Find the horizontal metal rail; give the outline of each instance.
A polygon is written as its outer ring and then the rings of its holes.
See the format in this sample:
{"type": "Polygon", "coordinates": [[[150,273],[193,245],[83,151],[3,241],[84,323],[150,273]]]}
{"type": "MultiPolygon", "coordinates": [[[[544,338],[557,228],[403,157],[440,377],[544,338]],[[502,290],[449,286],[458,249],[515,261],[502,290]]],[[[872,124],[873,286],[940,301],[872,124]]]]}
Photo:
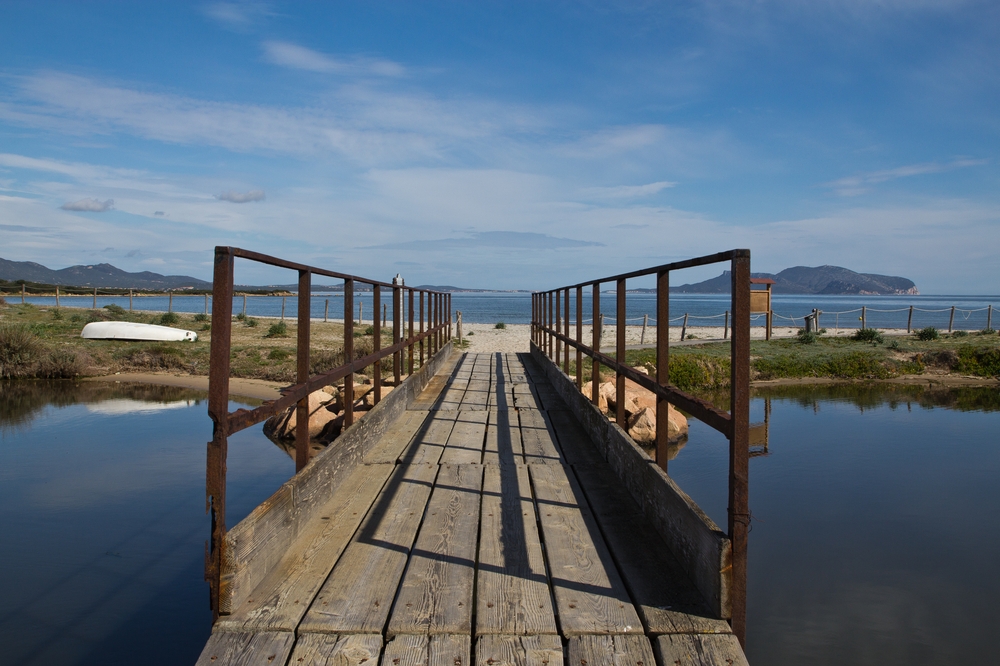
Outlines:
{"type": "Polygon", "coordinates": [[[728,534],[732,548],[732,565],[729,570],[732,628],[742,644],[745,640],[747,538],[750,516],[748,504],[750,299],[750,250],[736,249],[710,255],[614,275],[532,294],[531,343],[569,376],[571,349],[575,350],[577,387],[583,391],[583,356],[590,357],[592,382],[590,399],[595,406],[599,404],[600,367],[604,366],[614,370],[616,383],[616,424],[628,431],[625,408],[626,380],[631,380],[656,395],[656,461],[667,470],[668,405],[672,404],[725,435],[730,440],[728,534]],[[732,281],[731,297],[732,333],[730,357],[730,411],[723,410],[670,384],[669,373],[670,272],[722,262],[730,262],[732,281]],[[626,316],[627,280],[650,275],[656,275],[656,321],[664,323],[656,328],[656,377],[645,375],[626,363],[626,316]],[[616,284],[616,345],[614,358],[601,352],[601,284],[609,282],[616,284]],[[583,341],[583,287],[590,287],[593,334],[590,344],[583,341]],[[575,336],[571,336],[571,299],[575,301],[575,336]]]}
{"type": "Polygon", "coordinates": [[[213,615],[218,618],[221,575],[225,544],[226,461],[229,436],[294,406],[296,410],[295,446],[296,474],[308,464],[310,455],[308,398],[310,393],[343,379],[343,428],[354,423],[354,374],[372,365],[373,400],[377,405],[382,396],[382,360],[392,357],[394,382],[398,387],[406,364],[406,374],[412,374],[418,354],[420,365],[438,353],[451,338],[451,294],[375,280],[282,259],[269,255],[239,248],[219,246],[215,250],[208,413],[213,422],[213,438],[207,447],[206,508],[212,519],[211,535],[206,554],[206,579],[209,583],[213,615]],[[298,272],[296,366],[296,383],[282,390],[281,397],[251,410],[241,409],[229,413],[230,364],[234,285],[234,264],[237,258],[298,272]],[[343,364],[318,374],[310,374],[311,285],[313,275],[342,279],[344,283],[343,364]],[[356,283],[372,286],[374,314],[372,332],[373,352],[355,359],[354,338],[354,296],[356,283]],[[379,314],[383,289],[392,291],[392,343],[383,347],[379,314]],[[414,320],[415,300],[419,300],[419,323],[414,320]]]}

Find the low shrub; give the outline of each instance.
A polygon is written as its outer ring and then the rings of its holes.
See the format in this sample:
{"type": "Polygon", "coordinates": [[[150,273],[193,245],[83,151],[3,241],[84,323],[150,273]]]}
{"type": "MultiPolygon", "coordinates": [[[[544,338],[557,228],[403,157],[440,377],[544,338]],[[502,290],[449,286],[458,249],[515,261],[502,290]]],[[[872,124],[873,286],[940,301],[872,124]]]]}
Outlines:
{"type": "Polygon", "coordinates": [[[893,376],[893,370],[873,353],[865,352],[853,352],[846,355],[831,359],[825,364],[825,369],[830,376],[847,379],[887,379],[893,376]]]}
{"type": "Polygon", "coordinates": [[[997,334],[997,331],[991,328],[984,328],[983,330],[979,331],[979,335],[985,336],[997,334]]]}
{"type": "Polygon", "coordinates": [[[269,351],[267,358],[270,360],[281,361],[285,360],[292,354],[288,350],[280,348],[274,348],[269,351]]]}
{"type": "Polygon", "coordinates": [[[23,325],[0,324],[0,378],[10,378],[24,376],[30,373],[34,365],[42,355],[44,348],[40,340],[31,329],[23,325]]]}
{"type": "Polygon", "coordinates": [[[499,322],[495,324],[495,329],[505,329],[507,325],[503,322],[499,322]]]}
{"type": "Polygon", "coordinates": [[[126,314],[126,310],[120,306],[116,304],[108,304],[103,308],[113,315],[117,317],[121,317],[126,314]]]}
{"type": "Polygon", "coordinates": [[[246,319],[246,315],[244,313],[240,312],[235,317],[237,321],[243,321],[246,319]]]}
{"type": "Polygon", "coordinates": [[[245,326],[248,327],[253,328],[258,326],[258,320],[254,318],[246,318],[244,321],[245,326]]]}
{"type": "Polygon", "coordinates": [[[152,323],[158,325],[169,326],[177,324],[180,320],[177,314],[172,312],[168,312],[158,316],[154,316],[152,323]]]}
{"type": "Polygon", "coordinates": [[[198,313],[193,316],[194,321],[199,322],[203,322],[208,320],[209,318],[207,314],[203,313],[198,313]]]}
{"type": "Polygon", "coordinates": [[[63,315],[59,309],[54,309],[52,312],[52,319],[58,321],[63,319],[63,315]]]}
{"type": "Polygon", "coordinates": [[[287,327],[285,322],[281,321],[271,325],[264,337],[268,338],[281,337],[287,337],[287,327]]]}
{"type": "Polygon", "coordinates": [[[798,341],[803,344],[812,344],[818,341],[819,338],[818,334],[810,331],[808,332],[803,329],[799,329],[797,333],[797,337],[798,341]]]}
{"type": "Polygon", "coordinates": [[[939,332],[934,326],[929,326],[919,330],[915,334],[918,340],[927,341],[937,340],[939,337],[939,332]]]}
{"type": "Polygon", "coordinates": [[[1000,349],[994,348],[983,348],[967,345],[959,348],[957,352],[957,361],[954,365],[954,370],[960,373],[985,377],[1000,377],[1000,349]]]}
{"type": "Polygon", "coordinates": [[[211,329],[211,324],[209,323],[204,323],[201,328],[200,330],[203,331],[210,331],[211,329]]]}
{"type": "Polygon", "coordinates": [[[964,330],[957,330],[952,333],[952,337],[966,337],[968,334],[968,332],[964,330]]]}
{"type": "Polygon", "coordinates": [[[882,343],[884,339],[883,335],[878,330],[871,328],[862,328],[855,332],[851,337],[852,340],[873,343],[882,343]]]}
{"type": "Polygon", "coordinates": [[[721,388],[729,385],[730,379],[730,358],[721,358],[698,354],[676,354],[671,357],[669,367],[669,381],[682,390],[690,390],[698,388],[721,388]]]}

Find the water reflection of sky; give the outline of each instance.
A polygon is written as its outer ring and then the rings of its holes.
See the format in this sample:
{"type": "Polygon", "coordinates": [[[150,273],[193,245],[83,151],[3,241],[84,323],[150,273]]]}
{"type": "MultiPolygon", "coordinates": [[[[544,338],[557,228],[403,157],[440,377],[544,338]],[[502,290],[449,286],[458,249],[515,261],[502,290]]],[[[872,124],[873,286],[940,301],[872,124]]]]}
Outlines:
{"type": "MultiPolygon", "coordinates": [[[[995,487],[1000,471],[1000,412],[995,411],[1000,394],[996,389],[963,389],[962,393],[912,391],[888,394],[878,401],[870,388],[851,396],[835,389],[804,389],[771,396],[768,455],[750,459],[750,503],[754,518],[749,551],[748,655],[752,664],[941,664],[974,663],[991,653],[999,614],[994,602],[1000,592],[1000,578],[995,571],[1000,555],[1000,538],[995,530],[999,502],[995,487]]],[[[726,525],[727,440],[693,421],[689,442],[670,465],[670,475],[721,525],[726,525]]],[[[752,420],[762,420],[764,397],[754,399],[752,420]]]]}
{"type": "MultiPolygon", "coordinates": [[[[50,397],[64,406],[50,405],[36,387],[26,388],[20,402],[0,397],[0,418],[18,422],[20,427],[0,429],[0,555],[6,573],[0,580],[0,635],[6,663],[31,664],[133,663],[139,654],[143,663],[193,663],[209,633],[211,619],[202,574],[205,538],[209,530],[204,501],[205,445],[212,433],[202,396],[165,387],[158,392],[143,387],[131,396],[128,389],[69,388],[50,397]],[[137,410],[144,402],[153,409],[137,410]]],[[[229,471],[229,518],[234,523],[275,490],[293,472],[291,460],[258,432],[246,431],[231,439],[229,471]]]]}

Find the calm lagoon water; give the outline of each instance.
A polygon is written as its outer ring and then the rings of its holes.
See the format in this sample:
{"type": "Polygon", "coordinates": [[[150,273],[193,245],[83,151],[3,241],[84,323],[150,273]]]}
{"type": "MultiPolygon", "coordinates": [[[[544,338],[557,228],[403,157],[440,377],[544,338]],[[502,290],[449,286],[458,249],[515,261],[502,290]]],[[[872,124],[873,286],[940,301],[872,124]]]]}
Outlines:
{"type": "MultiPolygon", "coordinates": [[[[203,393],[174,388],[88,383],[0,383],[0,589],[0,664],[193,664],[210,632],[211,618],[203,575],[204,550],[210,524],[205,512],[205,449],[212,432],[203,393]]],[[[233,524],[266,498],[295,471],[293,462],[258,431],[239,433],[229,441],[228,522],[233,524]]]]}
{"type": "MultiPolygon", "coordinates": [[[[775,389],[754,396],[752,420],[762,421],[769,403],[767,454],[751,458],[751,503],[754,519],[750,542],[748,656],[753,664],[944,664],[989,662],[1000,614],[994,601],[1000,596],[997,478],[1000,472],[1000,391],[989,388],[934,393],[913,387],[847,387],[775,389]]],[[[202,566],[208,523],[204,510],[204,456],[211,429],[203,394],[174,388],[89,384],[0,383],[0,599],[2,663],[47,664],[193,663],[211,630],[202,566]]],[[[255,428],[231,439],[229,463],[229,521],[232,525],[292,475],[293,463],[255,428]]],[[[720,525],[725,525],[727,441],[693,420],[690,438],[670,463],[670,473],[720,525]]]]}
{"type": "MultiPolygon", "coordinates": [[[[832,296],[790,295],[778,293],[774,297],[775,326],[804,326],[802,318],[816,308],[822,310],[821,325],[830,328],[859,328],[860,307],[868,307],[866,325],[878,328],[906,328],[910,305],[914,307],[913,328],[933,326],[946,330],[951,316],[950,307],[957,306],[953,327],[964,330],[980,330],[986,327],[988,306],[992,305],[995,312],[1000,308],[1000,296],[832,296]]],[[[528,324],[531,317],[531,294],[499,292],[495,293],[456,293],[452,295],[452,309],[462,311],[466,323],[491,323],[528,324]]],[[[730,307],[730,296],[718,294],[673,294],[670,300],[672,325],[679,325],[685,313],[690,314],[692,326],[723,326],[725,313],[730,307]]],[[[249,296],[246,303],[247,315],[258,317],[280,317],[283,305],[286,318],[294,319],[298,310],[295,296],[283,297],[249,296]]],[[[320,320],[327,312],[330,319],[344,319],[343,295],[336,293],[315,293],[311,299],[311,317],[320,320]]],[[[655,322],[655,296],[651,294],[628,294],[626,316],[630,325],[641,325],[644,316],[649,315],[651,324],[655,322]]],[[[178,296],[173,297],[172,309],[177,312],[195,313],[211,311],[211,300],[201,296],[178,296]]],[[[136,310],[165,311],[170,307],[167,297],[136,297],[132,304],[136,310]]],[[[370,324],[372,316],[372,293],[355,293],[354,314],[370,324]]],[[[601,293],[601,311],[610,324],[616,316],[615,293],[601,293]]],[[[62,296],[59,303],[64,307],[90,308],[94,304],[91,296],[62,296]]],[[[127,297],[97,297],[97,307],[115,304],[127,309],[130,301],[127,297]]],[[[55,297],[27,297],[28,302],[47,307],[55,306],[55,297]]],[[[584,292],[583,319],[589,322],[592,318],[591,294],[584,292]]],[[[237,314],[243,310],[243,297],[235,297],[232,311],[237,314]]],[[[764,316],[755,315],[751,325],[764,326],[764,316]]],[[[571,299],[571,321],[575,321],[575,294],[571,299]]],[[[1000,312],[992,320],[993,329],[1000,326],[1000,312]]],[[[382,301],[391,305],[391,295],[384,294],[382,301]]],[[[17,302],[16,297],[8,297],[9,302],[17,302]]]]}

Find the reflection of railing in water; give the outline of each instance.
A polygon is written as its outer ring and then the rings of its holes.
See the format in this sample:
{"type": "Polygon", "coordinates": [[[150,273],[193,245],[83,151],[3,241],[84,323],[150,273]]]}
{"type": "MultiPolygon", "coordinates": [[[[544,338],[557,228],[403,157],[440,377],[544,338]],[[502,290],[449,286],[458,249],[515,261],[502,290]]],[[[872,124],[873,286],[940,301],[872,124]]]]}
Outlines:
{"type": "Polygon", "coordinates": [[[225,502],[227,442],[230,435],[260,422],[292,406],[296,406],[296,472],[301,471],[309,461],[309,394],[343,378],[344,429],[354,422],[354,374],[373,365],[373,392],[376,405],[382,398],[381,359],[392,356],[395,385],[399,386],[405,361],[412,376],[416,355],[423,366],[426,346],[429,360],[451,339],[451,294],[376,281],[297,263],[237,248],[218,246],[215,251],[211,349],[209,380],[209,415],[213,421],[213,439],[208,445],[206,501],[212,520],[211,540],[206,559],[206,578],[210,584],[213,613],[218,617],[226,531],[225,502]],[[234,262],[237,257],[273,266],[294,270],[298,273],[297,383],[283,390],[282,397],[252,410],[228,411],[234,274],[234,262]],[[310,305],[311,281],[314,274],[344,280],[343,365],[320,374],[310,375],[310,305]],[[393,340],[391,345],[382,348],[380,326],[373,326],[373,353],[355,360],[354,341],[353,297],[356,282],[372,285],[376,312],[379,308],[381,289],[391,290],[393,303],[393,340]],[[419,295],[419,332],[414,328],[415,295],[419,295]],[[408,334],[403,330],[404,306],[408,313],[408,334]]]}
{"type": "Polygon", "coordinates": [[[626,378],[656,395],[656,459],[666,471],[669,440],[667,430],[668,404],[673,404],[727,436],[730,441],[728,535],[731,548],[731,565],[727,570],[731,628],[743,645],[745,640],[747,538],[750,518],[748,502],[750,322],[750,250],[734,250],[608,277],[532,294],[532,343],[566,374],[570,375],[570,348],[575,349],[577,390],[583,389],[583,354],[591,358],[592,404],[599,405],[600,365],[615,370],[617,399],[616,423],[626,427],[625,398],[626,378]],[[583,287],[590,287],[592,296],[591,321],[601,321],[600,296],[601,283],[616,283],[616,322],[626,322],[627,279],[656,274],[656,321],[669,322],[669,277],[671,271],[729,261],[732,275],[731,306],[732,320],[730,412],[669,385],[669,330],[667,326],[658,326],[656,334],[656,377],[649,377],[626,364],[626,326],[616,327],[616,350],[614,358],[601,352],[601,326],[594,326],[591,345],[583,342],[583,287]],[[574,303],[575,335],[571,335],[571,299],[574,303]]]}

